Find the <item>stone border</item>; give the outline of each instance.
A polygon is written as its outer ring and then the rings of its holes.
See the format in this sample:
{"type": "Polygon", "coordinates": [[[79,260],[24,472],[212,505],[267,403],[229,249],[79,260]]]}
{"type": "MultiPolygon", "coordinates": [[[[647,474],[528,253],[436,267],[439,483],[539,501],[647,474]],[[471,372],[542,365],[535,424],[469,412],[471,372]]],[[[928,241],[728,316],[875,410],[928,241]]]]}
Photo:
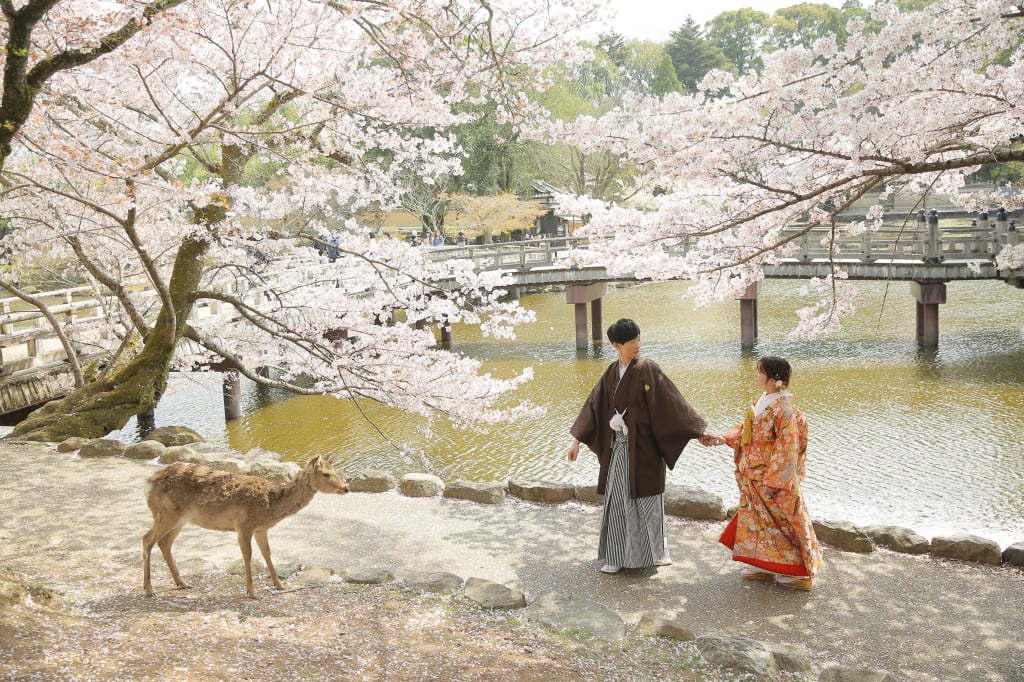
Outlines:
{"type": "MultiPolygon", "coordinates": [[[[163,427],[170,433],[160,440],[148,439],[126,446],[118,440],[70,438],[56,445],[58,452],[78,452],[81,457],[122,456],[135,459],[153,459],[165,464],[180,461],[201,464],[230,473],[261,476],[276,482],[290,481],[302,468],[295,462],[281,462],[281,455],[257,448],[241,453],[202,442],[200,436],[183,427],[163,427]],[[166,446],[161,440],[176,443],[191,442],[166,446]]],[[[348,477],[351,492],[397,492],[410,497],[437,497],[466,500],[484,504],[503,504],[509,495],[530,503],[555,504],[570,502],[601,505],[604,497],[596,493],[596,486],[583,486],[553,481],[524,479],[478,482],[459,479],[448,482],[430,473],[408,473],[398,479],[389,471],[367,470],[348,477]]],[[[814,519],[812,523],[819,540],[841,551],[869,553],[880,547],[896,552],[915,555],[928,553],[938,558],[992,565],[1024,566],[1024,542],[1015,543],[1003,549],[995,541],[964,533],[936,536],[930,541],[912,530],[892,525],[872,525],[861,528],[849,522],[814,519]]],[[[699,489],[667,484],[664,498],[666,515],[702,521],[722,521],[731,517],[736,509],[726,509],[720,496],[699,489]]]]}

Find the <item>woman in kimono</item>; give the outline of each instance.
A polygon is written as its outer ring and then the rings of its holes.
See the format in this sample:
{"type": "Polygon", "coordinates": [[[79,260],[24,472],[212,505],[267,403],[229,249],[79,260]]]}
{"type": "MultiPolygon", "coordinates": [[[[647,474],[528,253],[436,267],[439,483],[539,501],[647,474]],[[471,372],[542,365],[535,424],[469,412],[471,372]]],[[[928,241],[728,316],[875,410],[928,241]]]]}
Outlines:
{"type": "Polygon", "coordinates": [[[598,555],[604,573],[616,573],[621,569],[671,565],[665,531],[663,495],[667,468],[673,468],[687,442],[694,438],[713,438],[704,435],[705,421],[688,404],[676,387],[655,362],[640,358],[640,329],[632,319],[620,319],[609,327],[607,334],[619,357],[610,365],[593,389],[570,430],[574,438],[567,452],[568,461],[576,461],[581,441],[597,455],[600,465],[597,492],[605,496],[598,555]]]}
{"type": "Polygon", "coordinates": [[[743,422],[714,442],[727,444],[734,449],[735,473],[740,495],[738,510],[720,537],[720,542],[733,550],[733,560],[747,564],[740,570],[740,577],[747,580],[772,581],[789,588],[810,590],[822,556],[801,492],[800,483],[805,476],[805,456],[807,444],[807,423],[801,411],[794,406],[792,394],[788,390],[791,373],[790,364],[783,358],[768,355],[758,362],[755,384],[765,392],[748,411],[743,422]]]}

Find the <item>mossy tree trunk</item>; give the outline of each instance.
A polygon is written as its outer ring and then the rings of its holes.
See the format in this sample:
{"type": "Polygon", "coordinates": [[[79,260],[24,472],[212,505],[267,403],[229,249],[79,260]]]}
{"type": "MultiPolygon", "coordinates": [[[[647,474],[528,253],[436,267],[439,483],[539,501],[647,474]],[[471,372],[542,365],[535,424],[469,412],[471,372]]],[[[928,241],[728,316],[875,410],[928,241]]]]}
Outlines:
{"type": "Polygon", "coordinates": [[[96,438],[123,427],[131,417],[155,407],[166,387],[171,359],[185,328],[185,322],[192,308],[203,272],[203,259],[211,243],[206,239],[192,238],[185,240],[179,248],[168,289],[172,306],[162,308],[138,356],[109,375],[86,384],[61,399],[50,402],[32,413],[11,432],[8,439],[58,442],[72,436],[96,438]]]}

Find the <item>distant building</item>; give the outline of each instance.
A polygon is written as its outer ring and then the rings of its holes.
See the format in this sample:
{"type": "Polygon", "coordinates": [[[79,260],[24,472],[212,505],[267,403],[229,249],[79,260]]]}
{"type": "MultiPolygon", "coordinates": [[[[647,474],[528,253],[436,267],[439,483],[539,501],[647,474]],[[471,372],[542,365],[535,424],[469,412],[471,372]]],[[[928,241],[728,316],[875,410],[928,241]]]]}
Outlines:
{"type": "Polygon", "coordinates": [[[579,217],[556,213],[555,208],[555,196],[566,192],[542,180],[532,180],[531,184],[532,192],[531,199],[539,202],[541,206],[548,209],[546,213],[535,220],[534,231],[536,235],[551,236],[567,236],[572,234],[576,228],[585,222],[579,217]]]}

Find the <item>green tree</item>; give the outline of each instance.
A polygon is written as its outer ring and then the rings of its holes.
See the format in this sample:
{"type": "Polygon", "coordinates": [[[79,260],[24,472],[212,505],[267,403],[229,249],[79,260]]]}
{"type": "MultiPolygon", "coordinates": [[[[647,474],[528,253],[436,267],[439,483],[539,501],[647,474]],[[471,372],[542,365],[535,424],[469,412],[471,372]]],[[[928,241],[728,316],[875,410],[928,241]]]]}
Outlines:
{"type": "Polygon", "coordinates": [[[772,47],[782,49],[798,46],[810,48],[816,40],[827,35],[835,35],[839,44],[844,44],[846,39],[845,18],[840,10],[827,4],[813,3],[803,3],[776,10],[772,30],[772,47]]]}
{"type": "Polygon", "coordinates": [[[763,66],[761,55],[775,22],[770,14],[748,8],[723,12],[714,17],[708,24],[707,39],[716,45],[735,67],[738,73],[760,72],[763,66]]]}
{"type": "Polygon", "coordinates": [[[717,69],[734,71],[735,67],[718,46],[706,38],[702,29],[697,25],[692,16],[688,16],[685,23],[678,29],[671,33],[670,41],[666,49],[672,61],[678,78],[684,90],[696,93],[698,84],[708,72],[717,69]]]}
{"type": "Polygon", "coordinates": [[[683,89],[671,58],[662,44],[651,41],[631,41],[626,45],[627,57],[625,63],[619,66],[621,77],[621,89],[623,94],[628,93],[660,97],[671,92],[679,92],[683,89]]]}

